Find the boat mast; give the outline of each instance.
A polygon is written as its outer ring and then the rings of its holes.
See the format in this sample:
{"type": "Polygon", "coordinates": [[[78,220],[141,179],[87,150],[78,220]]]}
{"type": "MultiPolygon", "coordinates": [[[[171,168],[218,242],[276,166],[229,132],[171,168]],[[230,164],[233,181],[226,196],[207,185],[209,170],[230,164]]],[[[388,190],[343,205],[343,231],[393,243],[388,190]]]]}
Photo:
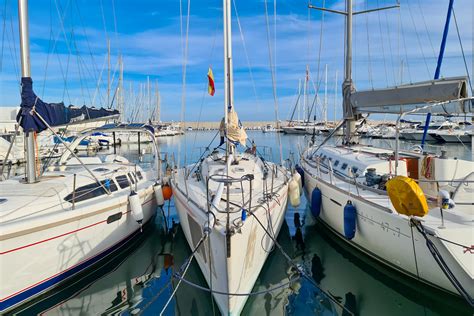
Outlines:
{"type": "MultiPolygon", "coordinates": [[[[227,136],[228,120],[228,114],[233,108],[233,77],[232,54],[231,29],[231,7],[230,0],[223,0],[223,12],[224,44],[224,99],[225,99],[224,103],[225,107],[224,111],[225,115],[224,118],[225,130],[227,136]]],[[[226,148],[226,157],[229,153],[229,142],[227,137],[226,148]]]]}
{"type": "MultiPolygon", "coordinates": [[[[435,71],[434,80],[439,79],[441,67],[445,49],[447,37],[449,29],[450,21],[451,17],[451,13],[453,9],[454,0],[450,0],[448,7],[447,15],[444,29],[438,57],[437,66],[435,71]]],[[[431,113],[429,112],[426,117],[421,144],[422,150],[424,147],[427,134],[431,120],[431,113]]]]}
{"type": "Polygon", "coordinates": [[[353,90],[352,73],[352,47],[353,13],[352,0],[346,0],[346,38],[345,65],[345,77],[342,85],[343,99],[343,115],[346,120],[344,134],[344,143],[348,144],[351,140],[351,136],[355,129],[355,118],[353,113],[351,104],[350,99],[351,94],[353,90]]]}
{"type": "Polygon", "coordinates": [[[350,101],[351,95],[355,90],[352,79],[352,40],[353,20],[353,16],[356,15],[395,8],[399,8],[399,2],[395,5],[380,8],[363,10],[364,11],[353,12],[352,0],[346,0],[346,11],[342,11],[318,7],[309,4],[309,8],[343,15],[346,17],[345,48],[345,77],[342,85],[343,103],[343,118],[345,119],[344,140],[344,144],[350,144],[352,136],[355,130],[355,123],[359,116],[360,115],[355,114],[350,101]]]}
{"type": "Polygon", "coordinates": [[[108,60],[108,68],[107,87],[107,109],[110,105],[110,95],[111,77],[111,69],[110,50],[110,39],[107,40],[108,60]]]}
{"type": "Polygon", "coordinates": [[[337,96],[338,78],[338,72],[336,69],[335,78],[335,84],[334,101],[334,117],[333,115],[334,124],[336,124],[336,114],[337,100],[337,96]]]}
{"type": "MultiPolygon", "coordinates": [[[[31,77],[30,55],[29,40],[28,6],[28,0],[18,0],[19,25],[20,43],[21,71],[22,77],[31,77]]],[[[37,182],[35,148],[34,135],[34,131],[24,131],[25,135],[26,167],[26,179],[27,183],[33,183],[37,182]]]]}
{"type": "Polygon", "coordinates": [[[161,121],[160,114],[160,104],[161,100],[160,95],[158,88],[158,82],[159,81],[155,80],[155,93],[156,107],[155,118],[158,123],[161,121]]]}
{"type": "Polygon", "coordinates": [[[119,65],[120,69],[119,76],[119,82],[118,105],[118,109],[120,113],[119,116],[119,123],[125,122],[124,121],[124,112],[123,114],[124,108],[124,97],[123,78],[123,62],[122,55],[120,55],[119,58],[119,65]]]}
{"type": "Polygon", "coordinates": [[[324,123],[327,124],[327,113],[328,105],[327,88],[327,83],[328,75],[327,77],[328,71],[328,66],[326,63],[325,68],[325,87],[324,104],[324,116],[323,114],[324,119],[324,123]]]}

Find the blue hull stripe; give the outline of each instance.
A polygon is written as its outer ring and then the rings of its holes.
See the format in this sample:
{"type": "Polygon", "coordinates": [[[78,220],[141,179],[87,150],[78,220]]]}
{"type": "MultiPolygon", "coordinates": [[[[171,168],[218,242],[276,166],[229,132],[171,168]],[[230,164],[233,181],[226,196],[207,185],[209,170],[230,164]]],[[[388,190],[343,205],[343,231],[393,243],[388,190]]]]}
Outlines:
{"type": "Polygon", "coordinates": [[[88,260],[83,262],[76,266],[58,275],[20,293],[5,300],[0,303],[0,313],[34,296],[82,271],[99,261],[113,252],[120,248],[132,239],[138,233],[140,233],[140,229],[138,229],[124,239],[103,252],[88,260]]]}

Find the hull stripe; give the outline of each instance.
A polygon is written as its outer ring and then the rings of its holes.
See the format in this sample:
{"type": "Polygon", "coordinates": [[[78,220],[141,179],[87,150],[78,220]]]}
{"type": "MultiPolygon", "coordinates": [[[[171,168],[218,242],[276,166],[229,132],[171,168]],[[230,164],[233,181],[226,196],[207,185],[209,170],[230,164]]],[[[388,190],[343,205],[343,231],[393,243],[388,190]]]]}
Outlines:
{"type": "MultiPolygon", "coordinates": [[[[31,297],[40,293],[60,282],[82,271],[105,257],[120,248],[141,231],[138,229],[133,232],[109,248],[91,258],[82,261],[66,270],[41,281],[26,288],[10,295],[0,300],[0,312],[17,304],[26,300],[31,297]]],[[[83,228],[89,228],[98,224],[106,222],[106,220],[98,223],[90,225],[83,228]]],[[[43,241],[51,240],[55,238],[51,238],[43,241]]]]}

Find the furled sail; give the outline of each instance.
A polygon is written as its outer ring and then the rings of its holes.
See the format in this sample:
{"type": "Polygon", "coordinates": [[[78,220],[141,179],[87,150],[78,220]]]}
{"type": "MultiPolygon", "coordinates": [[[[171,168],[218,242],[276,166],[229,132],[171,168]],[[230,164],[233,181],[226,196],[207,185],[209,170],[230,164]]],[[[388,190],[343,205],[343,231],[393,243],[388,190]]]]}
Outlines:
{"type": "MultiPolygon", "coordinates": [[[[232,108],[228,113],[227,137],[232,143],[236,144],[240,143],[241,145],[245,146],[247,135],[240,121],[236,112],[232,108]]],[[[225,125],[223,120],[220,127],[221,135],[221,145],[223,142],[223,137],[225,133],[224,128],[225,130],[225,125]]]]}
{"type": "Polygon", "coordinates": [[[351,105],[356,113],[385,113],[400,114],[412,111],[419,113],[429,113],[444,115],[472,113],[474,107],[473,100],[468,97],[467,88],[467,79],[464,77],[456,77],[452,78],[445,78],[381,89],[376,89],[364,91],[357,91],[351,94],[351,105]],[[426,106],[430,104],[434,105],[431,108],[426,106]]]}
{"type": "Polygon", "coordinates": [[[232,109],[232,110],[228,112],[228,121],[227,136],[229,140],[235,143],[239,143],[244,146],[246,142],[247,136],[247,135],[238,117],[237,112],[232,109]]]}
{"type": "Polygon", "coordinates": [[[119,111],[113,110],[89,108],[85,106],[79,108],[71,105],[67,107],[62,103],[45,103],[33,92],[33,80],[29,77],[22,77],[21,82],[22,88],[21,97],[22,101],[20,106],[20,110],[17,116],[17,120],[25,131],[31,131],[40,132],[48,128],[39,117],[40,115],[49,126],[56,126],[63,125],[75,122],[81,122],[104,117],[119,115],[119,111]],[[34,113],[35,111],[39,116],[34,113]]]}

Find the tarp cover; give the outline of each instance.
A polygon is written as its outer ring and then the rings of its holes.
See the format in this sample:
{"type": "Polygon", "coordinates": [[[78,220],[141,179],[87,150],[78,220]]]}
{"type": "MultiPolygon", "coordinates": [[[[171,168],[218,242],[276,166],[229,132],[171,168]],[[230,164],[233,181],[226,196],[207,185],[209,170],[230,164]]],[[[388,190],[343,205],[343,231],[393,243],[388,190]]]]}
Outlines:
{"type": "Polygon", "coordinates": [[[118,110],[107,110],[103,108],[99,109],[91,108],[84,106],[80,108],[72,106],[67,107],[62,103],[45,103],[38,97],[36,95],[33,90],[33,80],[29,77],[22,77],[21,81],[22,87],[21,97],[22,101],[20,106],[20,110],[17,116],[17,120],[26,133],[32,131],[40,132],[48,128],[47,127],[38,116],[32,113],[33,108],[46,122],[49,126],[55,126],[64,125],[74,121],[83,121],[120,114],[118,110]]]}

